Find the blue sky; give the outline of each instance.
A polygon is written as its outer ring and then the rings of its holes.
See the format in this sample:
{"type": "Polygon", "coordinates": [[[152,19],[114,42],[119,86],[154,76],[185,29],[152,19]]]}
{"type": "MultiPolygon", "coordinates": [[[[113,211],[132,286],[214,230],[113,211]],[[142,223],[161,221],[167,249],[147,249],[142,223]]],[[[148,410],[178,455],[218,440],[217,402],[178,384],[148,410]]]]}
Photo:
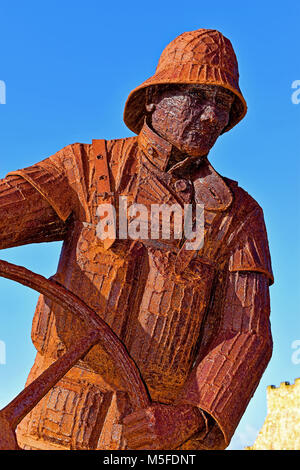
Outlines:
{"type": "MultiPolygon", "coordinates": [[[[271,321],[274,344],[273,356],[257,390],[234,436],[230,448],[236,449],[252,444],[266,416],[266,386],[300,378],[300,365],[292,361],[292,343],[300,338],[299,293],[299,198],[299,156],[300,104],[292,104],[292,82],[300,79],[299,36],[300,6],[293,2],[254,1],[248,2],[216,0],[212,2],[167,0],[147,2],[55,1],[15,1],[2,1],[0,7],[0,43],[1,47],[0,78],[6,85],[6,105],[0,104],[0,178],[4,177],[9,170],[26,167],[52,154],[66,145],[76,142],[88,143],[94,138],[119,138],[133,135],[123,123],[123,109],[129,91],[153,74],[162,49],[181,32],[203,28],[218,29],[231,40],[239,62],[240,85],[248,105],[247,117],[230,132],[220,137],[210,154],[210,160],[219,173],[235,180],[255,198],[263,208],[268,232],[275,282],[271,289],[271,321]]],[[[30,336],[31,324],[38,293],[0,278],[1,311],[0,338],[6,345],[6,364],[0,364],[0,408],[9,402],[23,387],[35,355],[30,336]]],[[[48,277],[56,271],[61,243],[52,243],[2,250],[0,258],[25,266],[48,277]]]]}

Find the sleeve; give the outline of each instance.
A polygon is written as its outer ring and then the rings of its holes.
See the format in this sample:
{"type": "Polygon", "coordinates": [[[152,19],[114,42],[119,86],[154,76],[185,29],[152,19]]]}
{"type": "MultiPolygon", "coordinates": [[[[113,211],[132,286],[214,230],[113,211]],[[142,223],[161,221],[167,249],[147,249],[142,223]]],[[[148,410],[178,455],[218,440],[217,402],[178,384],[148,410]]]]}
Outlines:
{"type": "Polygon", "coordinates": [[[232,272],[242,271],[247,272],[251,271],[263,273],[268,277],[270,286],[274,283],[274,279],[272,269],[267,235],[262,208],[256,204],[256,206],[240,224],[233,234],[230,245],[231,255],[229,261],[229,270],[232,272]]]}
{"type": "Polygon", "coordinates": [[[1,248],[16,246],[21,244],[62,239],[65,232],[65,223],[72,212],[79,218],[86,208],[86,194],[83,161],[85,146],[80,144],[74,144],[68,146],[46,159],[32,166],[8,173],[5,179],[1,180],[0,193],[0,208],[1,248]]]}
{"type": "Polygon", "coordinates": [[[56,213],[46,200],[42,198],[36,190],[30,183],[20,176],[16,175],[12,175],[0,180],[0,249],[3,249],[26,244],[33,243],[62,240],[65,236],[66,230],[65,224],[59,218],[56,213]]]}
{"type": "MultiPolygon", "coordinates": [[[[205,449],[223,449],[227,447],[236,428],[252,396],[271,357],[272,351],[272,340],[269,319],[269,277],[261,272],[227,272],[227,277],[221,317],[212,339],[199,354],[198,358],[178,399],[178,403],[190,404],[205,412],[208,417],[208,426],[205,434],[200,436],[196,448],[205,449]]],[[[210,322],[207,326],[207,331],[211,330],[216,320],[217,312],[212,311],[210,322]]],[[[224,291],[224,286],[220,285],[218,295],[222,298],[224,291]]]]}

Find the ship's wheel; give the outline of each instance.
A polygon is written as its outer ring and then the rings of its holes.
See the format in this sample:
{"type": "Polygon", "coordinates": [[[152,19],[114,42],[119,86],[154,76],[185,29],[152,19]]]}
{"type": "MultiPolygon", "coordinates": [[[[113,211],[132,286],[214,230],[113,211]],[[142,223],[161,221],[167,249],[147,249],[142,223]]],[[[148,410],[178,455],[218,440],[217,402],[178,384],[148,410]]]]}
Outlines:
{"type": "Polygon", "coordinates": [[[33,289],[50,299],[79,317],[88,327],[88,333],[73,346],[21,392],[4,408],[0,412],[0,450],[19,450],[15,430],[20,421],[27,415],[48,392],[79,360],[84,357],[95,344],[99,343],[114,360],[125,384],[132,406],[135,411],[149,406],[151,402],[148,392],[137,367],[123,344],[108,325],[89,307],[78,297],[63,286],[52,279],[47,279],[23,267],[0,260],[0,276],[13,280],[33,289]]]}

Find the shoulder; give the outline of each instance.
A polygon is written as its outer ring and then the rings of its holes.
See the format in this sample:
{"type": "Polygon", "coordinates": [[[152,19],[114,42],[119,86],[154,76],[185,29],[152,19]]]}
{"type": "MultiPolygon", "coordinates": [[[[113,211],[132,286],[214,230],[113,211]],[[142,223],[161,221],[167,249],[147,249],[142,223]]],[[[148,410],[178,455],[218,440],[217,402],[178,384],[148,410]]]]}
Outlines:
{"type": "Polygon", "coordinates": [[[131,152],[136,147],[137,143],[137,136],[132,136],[134,137],[129,137],[114,139],[97,138],[93,139],[91,143],[87,144],[79,143],[75,143],[68,146],[61,150],[67,153],[71,152],[81,156],[81,158],[86,158],[91,159],[93,155],[93,149],[96,148],[97,144],[101,143],[103,147],[103,151],[105,151],[108,162],[111,163],[121,162],[127,154],[131,152]]]}
{"type": "Polygon", "coordinates": [[[263,217],[263,209],[255,199],[255,198],[248,193],[245,189],[241,187],[237,181],[230,179],[224,176],[223,179],[226,183],[230,189],[233,195],[233,210],[243,218],[247,217],[250,213],[254,212],[258,214],[259,212],[263,217]]]}
{"type": "Polygon", "coordinates": [[[263,211],[261,207],[258,203],[247,191],[240,187],[236,181],[225,178],[224,179],[233,193],[234,199],[231,210],[233,223],[231,235],[228,240],[231,253],[229,264],[229,271],[253,271],[262,273],[266,275],[272,285],[274,280],[269,249],[268,238],[265,224],[263,211]]]}
{"type": "Polygon", "coordinates": [[[87,166],[94,156],[93,154],[96,148],[97,144],[101,143],[105,152],[107,160],[110,165],[120,164],[126,157],[137,146],[137,136],[129,137],[108,140],[100,138],[93,139],[90,143],[84,143],[76,142],[68,145],[59,150],[50,157],[51,161],[58,166],[62,166],[66,168],[70,168],[76,166],[87,166]]]}
{"type": "Polygon", "coordinates": [[[106,142],[108,152],[114,152],[127,151],[129,150],[137,144],[137,136],[132,136],[134,137],[129,137],[114,139],[104,141],[106,142]]]}

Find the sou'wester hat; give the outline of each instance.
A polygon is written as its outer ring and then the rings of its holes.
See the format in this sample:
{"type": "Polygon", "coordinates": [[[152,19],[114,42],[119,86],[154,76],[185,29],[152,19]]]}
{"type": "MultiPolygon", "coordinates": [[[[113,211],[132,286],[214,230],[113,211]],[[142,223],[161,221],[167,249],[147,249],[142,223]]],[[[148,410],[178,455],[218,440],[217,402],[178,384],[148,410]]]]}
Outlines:
{"type": "Polygon", "coordinates": [[[239,76],[237,59],[230,41],[217,30],[209,29],[197,29],[199,30],[184,33],[173,40],[162,52],[155,74],[136,88],[130,93],[125,105],[124,114],[124,121],[128,128],[138,135],[144,123],[146,94],[146,88],[153,85],[178,84],[195,84],[218,85],[234,93],[235,98],[231,108],[229,122],[223,132],[230,130],[244,117],[247,111],[247,105],[239,87],[239,76]]]}

